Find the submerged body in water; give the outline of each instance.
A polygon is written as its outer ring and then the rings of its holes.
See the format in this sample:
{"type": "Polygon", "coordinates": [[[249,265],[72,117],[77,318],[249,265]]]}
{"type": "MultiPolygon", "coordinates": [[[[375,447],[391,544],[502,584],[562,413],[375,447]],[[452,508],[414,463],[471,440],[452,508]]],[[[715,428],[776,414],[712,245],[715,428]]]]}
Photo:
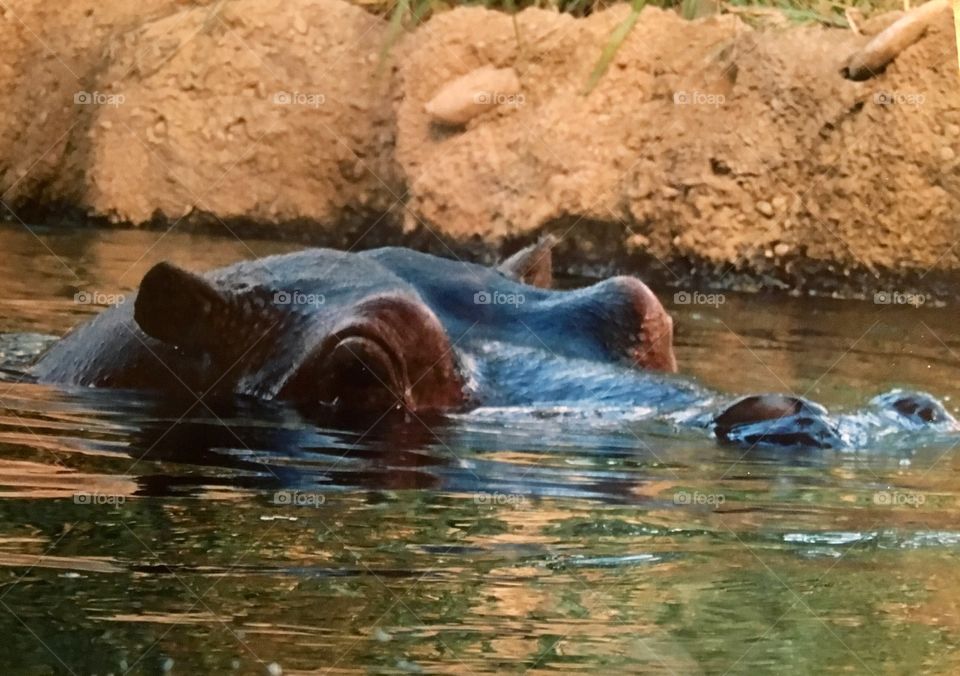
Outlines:
{"type": "Polygon", "coordinates": [[[41,382],[84,386],[145,389],[171,396],[239,395],[291,401],[310,415],[368,422],[398,412],[416,416],[479,409],[509,411],[570,407],[609,416],[629,409],[714,431],[721,442],[752,446],[758,444],[833,448],[864,445],[875,436],[921,428],[953,429],[957,423],[931,395],[897,391],[874,399],[866,410],[834,418],[819,406],[801,398],[778,395],[752,396],[733,402],[673,374],[677,369],[672,343],[672,320],[649,288],[633,277],[617,277],[574,291],[552,290],[551,240],[543,240],[494,269],[393,247],[353,254],[321,249],[239,263],[201,276],[162,262],[147,273],[137,295],[72,332],[42,355],[30,371],[41,382]]]}
{"type": "Polygon", "coordinates": [[[614,421],[660,419],[677,426],[699,428],[714,434],[721,443],[745,447],[766,446],[806,448],[854,449],[868,447],[883,439],[920,431],[941,432],[960,431],[960,426],[939,400],[927,393],[896,388],[869,400],[865,406],[854,411],[832,414],[819,404],[798,396],[776,394],[754,395],[736,398],[709,390],[691,380],[677,376],[630,371],[617,366],[552,357],[530,349],[501,344],[481,345],[473,376],[478,390],[494,393],[491,403],[474,413],[487,419],[498,418],[506,423],[521,418],[580,417],[592,424],[614,421]]]}

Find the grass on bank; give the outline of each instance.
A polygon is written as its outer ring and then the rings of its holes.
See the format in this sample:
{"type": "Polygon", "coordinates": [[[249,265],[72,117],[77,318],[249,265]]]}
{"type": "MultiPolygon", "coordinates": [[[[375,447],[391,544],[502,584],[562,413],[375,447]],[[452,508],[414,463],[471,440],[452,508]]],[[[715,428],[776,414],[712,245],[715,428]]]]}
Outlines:
{"type": "MultiPolygon", "coordinates": [[[[833,0],[628,0],[631,5],[631,12],[612,32],[599,57],[586,83],[584,93],[589,93],[597,84],[612,62],[619,48],[635,25],[644,6],[648,4],[677,11],[683,18],[692,19],[723,13],[734,13],[750,24],[818,23],[841,28],[850,28],[850,14],[867,17],[889,11],[908,9],[915,0],[852,0],[848,2],[837,2],[833,0]]],[[[538,7],[582,17],[616,4],[621,0],[466,0],[462,2],[455,0],[351,0],[376,14],[389,15],[389,30],[381,55],[381,64],[385,63],[392,48],[404,30],[412,29],[435,13],[451,9],[457,5],[480,6],[509,13],[514,19],[514,27],[518,43],[523,40],[516,18],[516,12],[529,7],[538,7]]]]}
{"type": "MultiPolygon", "coordinates": [[[[920,4],[917,0],[852,0],[848,3],[829,0],[651,0],[648,4],[677,11],[686,18],[691,18],[730,11],[743,14],[747,10],[756,10],[756,16],[775,17],[778,13],[786,20],[797,22],[818,22],[830,25],[846,25],[846,10],[855,10],[867,16],[920,4]]],[[[413,26],[435,13],[461,6],[479,6],[511,13],[530,7],[537,7],[582,17],[627,0],[377,0],[351,0],[356,4],[378,14],[398,16],[405,26],[413,26]]]]}

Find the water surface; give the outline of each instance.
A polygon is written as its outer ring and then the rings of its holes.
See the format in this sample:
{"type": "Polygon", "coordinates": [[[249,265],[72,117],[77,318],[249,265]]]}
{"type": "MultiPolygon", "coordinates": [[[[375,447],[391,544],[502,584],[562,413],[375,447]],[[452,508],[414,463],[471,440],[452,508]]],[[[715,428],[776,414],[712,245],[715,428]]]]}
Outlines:
{"type": "MultiPolygon", "coordinates": [[[[707,435],[642,412],[540,411],[511,416],[497,410],[353,432],[317,428],[282,405],[195,406],[187,412],[133,393],[58,389],[21,382],[16,372],[50,340],[96,312],[133,289],[149,266],[165,258],[198,270],[296,248],[291,244],[151,232],[47,231],[14,225],[0,228],[0,361],[8,368],[0,384],[0,658],[6,673],[474,673],[546,672],[656,673],[955,673],[960,667],[960,458],[951,437],[919,435],[852,452],[781,452],[719,448],[707,435]]],[[[811,397],[834,410],[850,410],[896,385],[928,390],[953,406],[960,342],[953,310],[847,301],[731,295],[716,305],[676,303],[675,289],[660,289],[677,322],[677,355],[685,374],[723,393],[786,391],[811,397]]]]}

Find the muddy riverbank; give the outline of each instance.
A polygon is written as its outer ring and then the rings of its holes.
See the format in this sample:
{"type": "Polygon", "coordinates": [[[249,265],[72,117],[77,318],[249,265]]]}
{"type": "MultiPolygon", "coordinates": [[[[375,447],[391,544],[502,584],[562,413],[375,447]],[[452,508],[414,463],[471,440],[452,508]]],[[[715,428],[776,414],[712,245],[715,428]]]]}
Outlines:
{"type": "MultiPolygon", "coordinates": [[[[385,20],[338,0],[112,3],[108,6],[84,0],[52,9],[37,1],[4,13],[0,26],[4,55],[0,84],[8,103],[0,113],[0,188],[9,218],[30,223],[102,224],[267,235],[344,247],[404,243],[443,253],[491,258],[549,231],[559,236],[558,263],[569,272],[635,269],[675,284],[855,294],[917,290],[949,298],[960,267],[960,102],[955,35],[948,11],[883,71],[862,82],[841,75],[845,61],[872,38],[849,30],[811,26],[754,29],[732,14],[687,21],[672,12],[646,8],[598,85],[585,95],[586,83],[608,37],[629,11],[620,5],[582,19],[543,10],[527,9],[516,18],[479,7],[440,13],[393,45],[385,67],[380,57],[390,32],[385,20]],[[426,104],[455,79],[487,66],[513,70],[520,87],[459,126],[437,124],[426,104]]],[[[878,32],[889,20],[865,25],[863,33],[878,32]]]]}

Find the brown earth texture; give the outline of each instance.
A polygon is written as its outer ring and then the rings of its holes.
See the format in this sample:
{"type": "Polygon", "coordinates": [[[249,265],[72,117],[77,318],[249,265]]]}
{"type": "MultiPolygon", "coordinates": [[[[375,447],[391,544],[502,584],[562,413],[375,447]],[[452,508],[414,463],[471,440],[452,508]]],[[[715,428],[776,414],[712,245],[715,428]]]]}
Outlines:
{"type": "MultiPolygon", "coordinates": [[[[348,248],[403,242],[443,253],[492,257],[550,231],[558,237],[558,266],[573,271],[641,268],[670,282],[855,294],[898,286],[948,296],[960,276],[960,89],[952,16],[944,10],[922,36],[873,77],[856,83],[840,73],[848,58],[872,38],[850,30],[796,25],[755,29],[730,14],[688,21],[671,11],[646,8],[593,89],[586,86],[604,46],[630,10],[622,4],[581,19],[540,9],[527,9],[515,17],[478,7],[441,12],[392,44],[387,21],[340,0],[137,1],[33,0],[0,11],[0,83],[6,99],[0,110],[0,197],[10,220],[212,229],[228,234],[265,233],[348,248]],[[520,87],[473,105],[464,125],[437,122],[435,98],[446,87],[484,67],[520,87]]],[[[882,17],[862,32],[875,32],[891,21],[882,17]]]]}

